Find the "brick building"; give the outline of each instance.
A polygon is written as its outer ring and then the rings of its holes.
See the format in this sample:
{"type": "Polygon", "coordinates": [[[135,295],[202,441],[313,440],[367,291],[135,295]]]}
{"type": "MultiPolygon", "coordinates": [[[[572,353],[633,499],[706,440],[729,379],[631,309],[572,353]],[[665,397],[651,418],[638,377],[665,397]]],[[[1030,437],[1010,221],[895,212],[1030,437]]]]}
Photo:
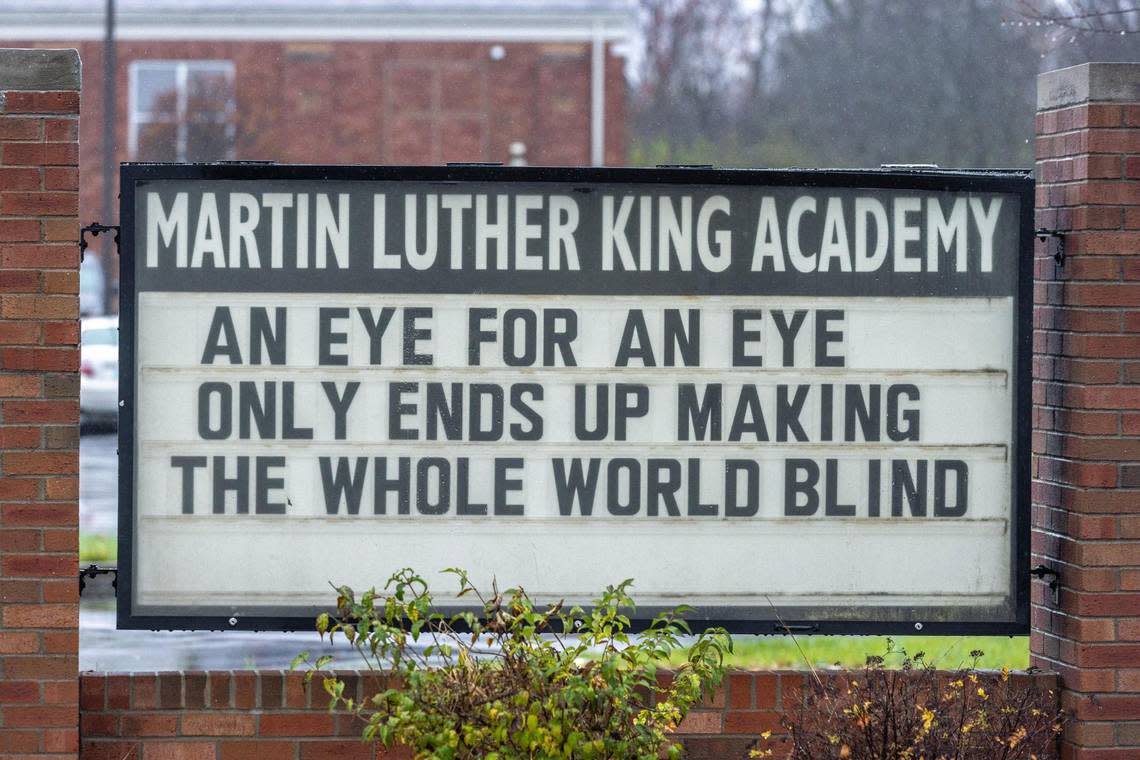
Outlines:
{"type": "MultiPolygon", "coordinates": [[[[626,91],[620,47],[632,28],[633,4],[625,0],[259,0],[117,0],[113,165],[128,160],[182,161],[253,160],[304,163],[431,164],[458,161],[510,161],[512,145],[532,165],[624,164],[626,91]]],[[[0,0],[0,47],[78,48],[83,64],[82,142],[85,148],[80,158],[80,219],[105,221],[103,192],[104,70],[105,0],[0,0]]]]}
{"type": "MultiPolygon", "coordinates": [[[[0,50],[0,353],[0,754],[6,757],[123,758],[376,758],[356,738],[360,729],[345,714],[330,714],[319,691],[305,690],[300,674],[269,671],[78,673],[78,493],[79,349],[76,246],[80,91],[79,60],[73,51],[0,50]]],[[[1140,431],[1137,351],[1140,296],[1140,64],[1086,64],[1039,78],[1037,225],[1064,234],[1066,256],[1058,262],[1058,241],[1040,240],[1034,264],[1033,560],[1059,573],[1056,595],[1045,582],[1034,582],[1031,645],[1035,667],[1052,670],[1014,677],[1052,690],[1059,681],[1061,703],[1069,714],[1060,755],[1068,760],[1131,760],[1140,756],[1140,431]]],[[[802,672],[736,672],[678,727],[691,759],[742,758],[760,733],[778,729],[780,714],[797,709],[808,676],[802,672]]],[[[352,694],[363,695],[361,679],[349,675],[352,694]]]]}

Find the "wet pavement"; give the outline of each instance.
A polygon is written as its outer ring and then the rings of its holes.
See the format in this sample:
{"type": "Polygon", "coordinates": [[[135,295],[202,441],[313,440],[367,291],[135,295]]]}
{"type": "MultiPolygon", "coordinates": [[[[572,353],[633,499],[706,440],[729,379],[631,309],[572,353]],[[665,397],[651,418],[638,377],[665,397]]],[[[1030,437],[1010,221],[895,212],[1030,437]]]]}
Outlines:
{"type": "Polygon", "coordinates": [[[115,629],[115,617],[112,600],[85,600],[80,615],[80,670],[117,671],[287,669],[298,654],[308,650],[313,658],[327,653],[335,656],[334,666],[344,668],[362,667],[362,662],[353,650],[339,642],[334,648],[320,641],[316,633],[258,633],[231,631],[223,632],[121,631],[115,629]]]}

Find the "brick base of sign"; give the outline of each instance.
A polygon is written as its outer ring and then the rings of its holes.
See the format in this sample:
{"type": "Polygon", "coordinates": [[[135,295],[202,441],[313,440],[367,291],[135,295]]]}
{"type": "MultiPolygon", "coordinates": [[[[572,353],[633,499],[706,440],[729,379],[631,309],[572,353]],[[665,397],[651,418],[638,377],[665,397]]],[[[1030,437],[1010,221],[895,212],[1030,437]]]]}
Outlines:
{"type": "MultiPolygon", "coordinates": [[[[161,757],[180,760],[243,760],[257,758],[308,760],[334,758],[341,760],[410,760],[411,754],[401,750],[384,751],[360,742],[362,724],[347,714],[329,713],[327,696],[317,683],[306,687],[300,674],[277,671],[219,671],[119,674],[84,673],[79,680],[83,760],[147,760],[161,757]]],[[[688,715],[676,734],[684,743],[688,760],[733,760],[744,759],[762,732],[773,731],[773,748],[781,755],[782,715],[793,707],[806,685],[809,673],[793,671],[739,671],[729,674],[722,688],[701,707],[688,715]]],[[[342,674],[347,683],[345,695],[372,693],[367,684],[375,677],[367,673],[342,674]]],[[[1040,689],[1056,689],[1056,677],[1050,674],[1015,675],[1040,689]]]]}

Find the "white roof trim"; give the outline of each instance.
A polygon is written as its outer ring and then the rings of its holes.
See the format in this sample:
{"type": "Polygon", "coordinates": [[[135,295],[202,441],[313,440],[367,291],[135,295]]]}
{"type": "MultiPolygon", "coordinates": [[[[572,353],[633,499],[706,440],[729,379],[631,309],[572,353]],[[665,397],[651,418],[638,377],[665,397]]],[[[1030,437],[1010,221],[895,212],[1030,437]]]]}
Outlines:
{"type": "MultiPolygon", "coordinates": [[[[484,13],[456,14],[392,12],[359,10],[318,14],[243,12],[240,8],[225,13],[214,11],[145,13],[123,11],[116,21],[116,37],[121,40],[316,40],[467,41],[591,41],[599,34],[607,41],[622,41],[630,38],[634,20],[632,12],[595,10],[576,13],[484,13]]],[[[103,15],[95,12],[43,13],[0,10],[0,39],[45,41],[94,40],[103,37],[103,15]]]]}

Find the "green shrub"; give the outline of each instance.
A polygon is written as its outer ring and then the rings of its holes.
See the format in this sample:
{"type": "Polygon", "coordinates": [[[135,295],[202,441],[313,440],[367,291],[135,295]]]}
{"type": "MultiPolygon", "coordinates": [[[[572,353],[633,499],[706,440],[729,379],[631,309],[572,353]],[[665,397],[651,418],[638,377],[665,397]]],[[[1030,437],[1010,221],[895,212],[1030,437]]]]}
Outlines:
{"type": "MultiPolygon", "coordinates": [[[[381,594],[373,589],[358,596],[350,587],[339,587],[336,616],[321,615],[316,624],[321,635],[342,636],[392,685],[357,702],[344,694],[345,684],[334,675],[321,674],[331,709],[346,709],[364,720],[363,739],[412,748],[417,758],[508,760],[519,758],[640,758],[678,757],[681,749],[668,738],[689,710],[722,681],[731,640],[723,629],[708,630],[684,645],[680,639],[689,632],[682,607],[657,616],[645,631],[631,635],[630,615],[635,609],[628,581],[607,588],[588,611],[556,604],[539,609],[522,588],[481,593],[461,569],[446,570],[459,580],[459,597],[471,597],[472,610],[447,616],[436,611],[426,581],[408,568],[392,575],[381,594]],[[667,684],[659,684],[656,665],[684,646],[688,655],[667,684]]],[[[328,665],[329,657],[310,663],[306,652],[294,664],[308,663],[308,679],[328,665]]]]}

